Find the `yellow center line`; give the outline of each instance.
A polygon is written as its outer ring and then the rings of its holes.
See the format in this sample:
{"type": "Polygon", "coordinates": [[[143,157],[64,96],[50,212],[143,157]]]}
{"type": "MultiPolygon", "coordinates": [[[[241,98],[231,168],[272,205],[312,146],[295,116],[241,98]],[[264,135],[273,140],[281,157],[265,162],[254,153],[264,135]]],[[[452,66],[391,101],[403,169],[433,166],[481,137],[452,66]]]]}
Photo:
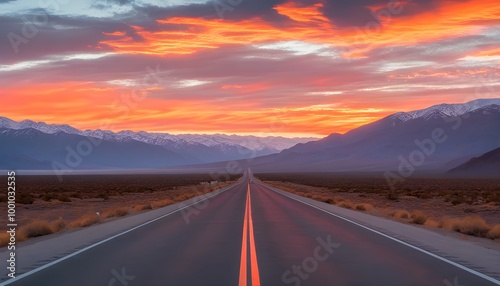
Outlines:
{"type": "Polygon", "coordinates": [[[249,205],[248,204],[248,193],[247,191],[246,205],[244,219],[243,231],[242,240],[242,245],[241,256],[240,265],[239,286],[246,286],[247,284],[247,236],[248,226],[247,222],[248,210],[249,205]]]}
{"type": "Polygon", "coordinates": [[[247,286],[247,271],[248,267],[247,263],[248,251],[248,235],[250,238],[250,256],[251,278],[252,286],[260,286],[260,277],[258,267],[254,235],[251,205],[250,191],[250,187],[248,184],[246,199],[246,203],[244,220],[242,240],[242,249],[241,254],[240,265],[239,286],[247,286]]]}
{"type": "Polygon", "coordinates": [[[260,286],[260,278],[258,266],[255,243],[253,225],[252,212],[250,194],[250,187],[248,187],[248,191],[249,213],[249,226],[250,244],[251,266],[251,270],[252,286],[260,286]]]}

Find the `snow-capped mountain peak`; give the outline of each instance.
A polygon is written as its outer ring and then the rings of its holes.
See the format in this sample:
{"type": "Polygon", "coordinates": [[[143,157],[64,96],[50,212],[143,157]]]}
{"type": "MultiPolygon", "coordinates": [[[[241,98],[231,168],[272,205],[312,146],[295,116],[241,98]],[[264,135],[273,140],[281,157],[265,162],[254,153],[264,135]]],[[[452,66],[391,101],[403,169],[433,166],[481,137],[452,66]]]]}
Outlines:
{"type": "Polygon", "coordinates": [[[500,105],[500,98],[496,98],[492,99],[479,99],[462,104],[441,104],[432,106],[424,109],[407,112],[399,112],[394,114],[389,117],[396,119],[400,121],[405,122],[412,119],[422,118],[426,120],[433,117],[454,116],[460,116],[464,114],[493,104],[500,105]]]}
{"type": "Polygon", "coordinates": [[[25,120],[18,122],[12,120],[4,117],[0,117],[0,128],[6,128],[16,130],[30,129],[35,129],[44,133],[49,134],[54,134],[60,132],[71,134],[78,134],[82,132],[66,124],[59,125],[55,124],[47,124],[44,122],[37,122],[30,120],[25,120]]]}
{"type": "Polygon", "coordinates": [[[184,134],[174,135],[167,133],[153,133],[142,131],[137,132],[126,130],[115,132],[107,130],[79,130],[66,124],[59,125],[55,124],[47,124],[43,122],[35,122],[31,120],[25,120],[17,122],[4,117],[0,117],[0,128],[17,130],[34,129],[47,134],[55,134],[60,132],[120,142],[128,142],[132,140],[138,141],[167,148],[172,148],[176,149],[184,147],[195,146],[204,146],[221,150],[228,150],[236,148],[244,148],[249,149],[266,154],[274,153],[293,146],[299,143],[303,143],[314,140],[316,138],[296,138],[244,136],[220,134],[205,135],[197,134],[184,134]]]}

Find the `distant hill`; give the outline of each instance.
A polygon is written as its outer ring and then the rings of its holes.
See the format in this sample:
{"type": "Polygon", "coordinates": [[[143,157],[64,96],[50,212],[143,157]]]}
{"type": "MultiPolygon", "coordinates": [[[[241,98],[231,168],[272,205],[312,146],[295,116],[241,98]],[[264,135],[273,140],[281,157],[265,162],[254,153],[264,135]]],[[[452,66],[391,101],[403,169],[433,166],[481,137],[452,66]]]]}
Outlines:
{"type": "Polygon", "coordinates": [[[448,171],[449,174],[456,175],[484,176],[500,177],[500,147],[499,147],[478,157],[473,158],[465,163],[458,166],[448,171]]]}
{"type": "Polygon", "coordinates": [[[392,171],[396,172],[400,169],[410,168],[418,170],[444,173],[452,167],[483,154],[500,146],[500,99],[487,99],[473,101],[461,105],[455,104],[451,105],[443,104],[413,112],[393,114],[375,122],[360,127],[343,134],[333,134],[323,139],[294,146],[279,153],[255,159],[250,165],[257,172],[271,172],[275,170],[291,172],[337,172],[353,172],[392,171]]]}
{"type": "Polygon", "coordinates": [[[79,130],[68,125],[49,124],[27,120],[17,122],[4,117],[0,117],[0,169],[29,170],[52,170],[54,162],[62,164],[70,169],[80,170],[105,169],[156,168],[234,160],[272,154],[300,143],[307,142],[316,138],[288,138],[275,136],[265,137],[216,134],[206,135],[188,134],[176,135],[165,133],[155,133],[126,131],[114,132],[106,130],[79,130]]]}

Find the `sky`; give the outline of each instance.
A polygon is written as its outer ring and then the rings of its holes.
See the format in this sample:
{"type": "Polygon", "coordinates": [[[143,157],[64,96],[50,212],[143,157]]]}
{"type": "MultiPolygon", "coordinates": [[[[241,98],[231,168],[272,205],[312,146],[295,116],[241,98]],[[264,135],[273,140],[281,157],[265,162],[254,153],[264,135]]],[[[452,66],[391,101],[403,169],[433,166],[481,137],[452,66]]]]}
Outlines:
{"type": "Polygon", "coordinates": [[[217,133],[320,137],[335,133],[343,133],[396,112],[415,110],[442,103],[463,103],[479,98],[500,98],[500,5],[494,0],[218,0],[79,0],[0,0],[0,115],[18,121],[26,119],[56,124],[68,124],[80,129],[124,130],[178,133],[217,133]]]}

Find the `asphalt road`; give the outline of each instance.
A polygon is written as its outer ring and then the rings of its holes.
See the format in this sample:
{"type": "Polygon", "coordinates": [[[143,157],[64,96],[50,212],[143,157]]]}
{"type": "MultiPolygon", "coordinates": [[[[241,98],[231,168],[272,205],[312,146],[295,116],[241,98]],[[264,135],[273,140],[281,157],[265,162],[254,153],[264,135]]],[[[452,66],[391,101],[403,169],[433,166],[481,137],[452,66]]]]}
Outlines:
{"type": "Polygon", "coordinates": [[[141,286],[154,285],[189,286],[302,285],[320,286],[343,285],[439,285],[446,286],[499,285],[425,253],[275,192],[263,184],[255,181],[249,182],[249,173],[240,182],[219,195],[140,227],[40,270],[34,270],[28,275],[5,282],[0,285],[36,285],[65,286],[90,285],[141,286]]]}

